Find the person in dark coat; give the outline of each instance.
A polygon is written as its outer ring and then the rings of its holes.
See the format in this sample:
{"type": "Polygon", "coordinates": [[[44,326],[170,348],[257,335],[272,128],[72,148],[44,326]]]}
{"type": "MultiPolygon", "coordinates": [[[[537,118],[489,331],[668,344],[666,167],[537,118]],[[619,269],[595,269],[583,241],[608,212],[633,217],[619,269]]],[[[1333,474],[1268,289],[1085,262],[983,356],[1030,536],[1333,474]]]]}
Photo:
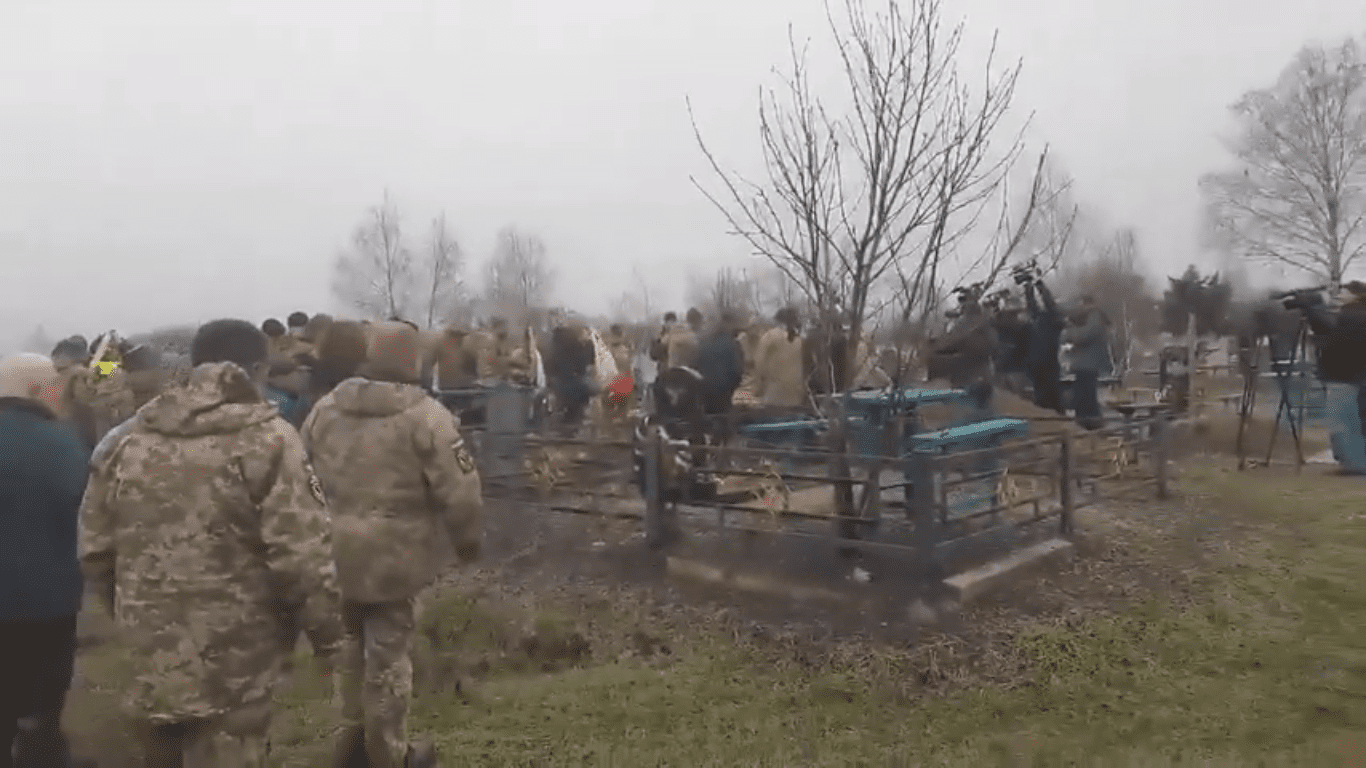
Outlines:
{"type": "Polygon", "coordinates": [[[1079,310],[1072,315],[1073,325],[1066,330],[1066,340],[1072,344],[1069,357],[1074,380],[1072,394],[1072,404],[1076,422],[1085,429],[1092,430],[1103,427],[1104,419],[1099,400],[1099,378],[1110,372],[1112,364],[1109,353],[1109,323],[1093,296],[1081,296],[1079,310]]]}
{"type": "Polygon", "coordinates": [[[726,444],[733,431],[731,416],[734,395],[744,377],[745,363],[743,348],[737,337],[739,330],[738,318],[729,312],[723,312],[714,328],[699,343],[695,368],[702,378],[703,410],[711,422],[717,444],[726,444]]]}
{"type": "Polygon", "coordinates": [[[722,313],[716,327],[700,341],[695,369],[703,376],[703,399],[705,412],[710,415],[726,414],[730,411],[734,395],[744,375],[745,361],[743,349],[738,339],[738,322],[733,313],[722,313]]]}
{"type": "Polygon", "coordinates": [[[61,730],[61,718],[73,673],[76,647],[76,622],[84,594],[78,555],[78,517],[88,474],[89,451],[73,428],[61,420],[65,410],[64,380],[50,359],[41,355],[16,355],[0,361],[0,766],[88,764],[71,759],[69,745],[61,730]],[[11,763],[11,749],[17,753],[17,763],[11,763]]]}
{"type": "Polygon", "coordinates": [[[1366,476],[1366,449],[1361,412],[1363,390],[1366,386],[1366,285],[1354,281],[1344,286],[1345,300],[1336,313],[1321,304],[1301,308],[1305,313],[1318,346],[1317,373],[1325,385],[1325,408],[1330,428],[1330,444],[1342,475],[1366,476]]]}
{"type": "Polygon", "coordinates": [[[1030,327],[1026,360],[1026,371],[1032,384],[1034,405],[1064,414],[1061,392],[1061,365],[1059,357],[1062,335],[1066,322],[1051,292],[1041,280],[1030,280],[1024,284],[1030,327]]]}
{"type": "Polygon", "coordinates": [[[557,400],[561,429],[571,432],[581,426],[595,391],[589,375],[595,363],[595,349],[584,328],[574,325],[558,325],[552,330],[546,372],[550,387],[557,400]]]}
{"type": "Polygon", "coordinates": [[[994,351],[994,365],[997,376],[1004,382],[1007,388],[1019,394],[1023,394],[1023,384],[1027,377],[1027,363],[1031,325],[1025,318],[1019,309],[1007,307],[997,312],[992,321],[997,335],[997,345],[994,351]]]}

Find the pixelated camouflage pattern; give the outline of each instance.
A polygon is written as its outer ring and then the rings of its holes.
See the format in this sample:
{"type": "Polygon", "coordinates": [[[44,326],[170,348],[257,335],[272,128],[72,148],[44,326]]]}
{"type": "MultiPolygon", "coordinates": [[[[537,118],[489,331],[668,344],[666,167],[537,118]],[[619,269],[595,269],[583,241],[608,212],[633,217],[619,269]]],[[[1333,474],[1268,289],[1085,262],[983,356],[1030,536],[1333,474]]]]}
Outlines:
{"type": "Polygon", "coordinates": [[[110,375],[100,376],[87,366],[71,366],[62,372],[68,382],[68,396],[79,412],[89,419],[94,440],[98,441],[111,429],[132,416],[138,406],[135,395],[127,381],[125,371],[117,370],[110,375]]]}
{"type": "Polygon", "coordinates": [[[344,601],[342,612],[346,635],[335,678],[336,694],[340,700],[343,723],[347,726],[360,726],[365,729],[367,754],[372,768],[402,767],[408,744],[407,717],[413,682],[412,649],[420,616],[420,607],[417,597],[404,600],[374,604],[344,601]]]}
{"type": "Polygon", "coordinates": [[[328,499],[333,518],[333,544],[342,592],[345,599],[375,604],[411,598],[434,580],[443,564],[442,523],[455,550],[475,558],[482,536],[482,503],[480,479],[459,432],[457,418],[415,385],[354,378],[343,382],[316,405],[300,430],[328,499]]]}
{"type": "Polygon", "coordinates": [[[263,701],[242,708],[222,717],[193,723],[183,730],[170,731],[155,728],[152,723],[141,721],[130,723],[144,750],[144,765],[178,765],[182,768],[265,768],[269,763],[270,748],[268,734],[271,716],[269,702],[263,701]]]}
{"type": "Polygon", "coordinates": [[[271,696],[297,633],[284,643],[287,626],[301,627],[320,655],[337,651],[342,633],[327,511],[298,436],[261,397],[244,370],[226,362],[197,367],[186,386],[170,388],[149,403],[96,452],[81,515],[81,554],[90,586],[108,600],[137,675],[125,702],[135,715],[155,724],[218,717],[271,696]]]}

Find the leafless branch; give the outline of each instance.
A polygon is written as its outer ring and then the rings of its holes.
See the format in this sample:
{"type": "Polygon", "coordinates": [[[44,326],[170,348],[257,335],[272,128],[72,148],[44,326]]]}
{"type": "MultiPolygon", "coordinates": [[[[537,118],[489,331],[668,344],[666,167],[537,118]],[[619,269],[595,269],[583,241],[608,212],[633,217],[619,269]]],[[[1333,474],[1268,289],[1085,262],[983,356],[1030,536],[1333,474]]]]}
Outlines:
{"type": "Polygon", "coordinates": [[[339,254],[334,264],[333,291],[340,298],[370,318],[405,317],[412,296],[414,275],[412,255],[404,243],[398,209],[386,190],[382,203],[370,209],[364,222],[353,231],[351,247],[339,254]]]}
{"type": "Polygon", "coordinates": [[[692,180],[728,221],[730,229],[802,289],[823,327],[846,320],[851,345],[859,336],[883,279],[898,275],[908,301],[919,303],[934,292],[938,264],[948,245],[976,220],[973,213],[998,185],[1018,154],[1019,138],[1002,153],[995,142],[1013,97],[1019,64],[997,73],[994,44],[986,62],[988,74],[981,87],[970,87],[956,72],[963,25],[943,29],[940,0],[887,1],[879,14],[866,14],[862,0],[844,0],[840,17],[827,5],[827,21],[837,47],[848,110],[834,115],[811,91],[806,49],[790,36],[790,68],[777,87],[760,93],[759,130],[766,178],[757,184],[725,170],[707,146],[694,119],[693,133],[721,189],[716,195],[692,180]]]}
{"type": "Polygon", "coordinates": [[[1366,249],[1366,75],[1366,68],[1356,41],[1349,40],[1337,48],[1305,47],[1272,87],[1247,93],[1231,108],[1241,124],[1239,136],[1225,144],[1238,162],[1232,170],[1208,174],[1201,179],[1211,234],[1220,247],[1249,259],[1292,266],[1336,285],[1366,249]]]}

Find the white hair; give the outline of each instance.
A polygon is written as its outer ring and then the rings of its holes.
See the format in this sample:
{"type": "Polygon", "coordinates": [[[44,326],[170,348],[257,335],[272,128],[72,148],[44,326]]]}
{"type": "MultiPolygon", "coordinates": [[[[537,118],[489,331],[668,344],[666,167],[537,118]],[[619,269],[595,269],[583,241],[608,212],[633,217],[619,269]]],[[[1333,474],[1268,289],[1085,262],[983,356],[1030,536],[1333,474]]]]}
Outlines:
{"type": "Polygon", "coordinates": [[[0,397],[33,399],[35,389],[59,377],[59,373],[51,359],[39,354],[26,353],[13,355],[0,360],[0,397]]]}

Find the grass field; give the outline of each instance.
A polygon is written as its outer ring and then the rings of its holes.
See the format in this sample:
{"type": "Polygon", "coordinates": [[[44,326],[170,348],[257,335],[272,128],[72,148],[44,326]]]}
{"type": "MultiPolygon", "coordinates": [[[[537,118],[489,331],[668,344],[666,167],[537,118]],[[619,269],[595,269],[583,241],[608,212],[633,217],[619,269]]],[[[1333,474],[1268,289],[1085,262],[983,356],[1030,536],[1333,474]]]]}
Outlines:
{"type": "MultiPolygon", "coordinates": [[[[1117,599],[1099,603],[1072,599],[1110,577],[1085,556],[1041,585],[1021,584],[1019,595],[1051,590],[1056,607],[1031,613],[1008,607],[1009,596],[962,616],[967,639],[928,634],[912,647],[860,638],[820,642],[778,629],[757,631],[731,613],[703,606],[663,609],[630,590],[508,591],[489,573],[431,603],[419,658],[419,691],[411,725],[437,741],[447,764],[564,766],[1109,765],[1366,765],[1366,591],[1358,580],[1366,566],[1366,481],[1274,469],[1234,473],[1225,459],[1184,461],[1179,484],[1183,499],[1160,510],[1148,502],[1082,522],[1104,540],[1107,561],[1155,576],[1117,599]]],[[[274,740],[280,765],[323,766],[334,715],[326,679],[314,675],[301,655],[298,680],[283,702],[274,740]]],[[[117,652],[106,646],[86,653],[79,664],[89,684],[73,693],[69,719],[79,744],[111,757],[127,749],[112,711],[120,664],[117,652]]]]}

